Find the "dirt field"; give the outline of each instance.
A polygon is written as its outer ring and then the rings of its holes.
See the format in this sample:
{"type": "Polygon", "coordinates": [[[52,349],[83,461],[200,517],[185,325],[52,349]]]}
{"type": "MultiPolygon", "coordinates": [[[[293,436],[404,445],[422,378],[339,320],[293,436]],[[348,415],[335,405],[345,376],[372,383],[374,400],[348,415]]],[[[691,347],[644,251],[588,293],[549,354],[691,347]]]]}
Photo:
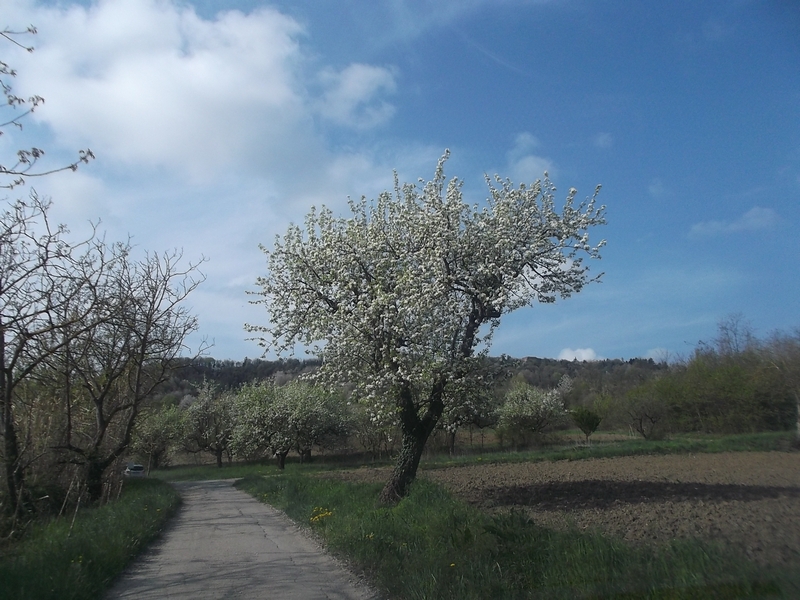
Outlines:
{"type": "MultiPolygon", "coordinates": [[[[574,525],[581,529],[595,528],[634,543],[648,542],[661,543],[677,538],[695,537],[722,542],[740,549],[759,564],[800,565],[800,453],[764,452],[629,457],[552,462],[474,465],[424,471],[421,476],[440,483],[467,501],[487,510],[504,510],[514,507],[527,511],[536,522],[545,526],[559,528],[574,525]]],[[[386,479],[389,473],[364,469],[349,473],[352,478],[386,479]]]]}

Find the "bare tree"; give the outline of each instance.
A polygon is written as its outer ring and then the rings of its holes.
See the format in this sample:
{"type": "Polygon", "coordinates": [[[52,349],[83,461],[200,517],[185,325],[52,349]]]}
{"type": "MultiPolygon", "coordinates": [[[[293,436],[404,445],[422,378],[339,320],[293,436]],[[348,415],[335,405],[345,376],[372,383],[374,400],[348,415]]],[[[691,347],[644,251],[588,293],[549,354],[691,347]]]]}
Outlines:
{"type": "Polygon", "coordinates": [[[204,279],[196,262],[180,267],[181,253],[149,254],[141,261],[131,261],[127,246],[118,246],[116,259],[102,281],[88,292],[97,299],[89,319],[95,325],[76,334],[68,330],[62,331],[66,338],[50,362],[51,371],[57,375],[55,386],[60,392],[66,418],[57,449],[67,453],[68,460],[85,469],[85,481],[91,501],[101,497],[104,472],[128,449],[136,418],[144,402],[152,396],[157,387],[170,377],[176,360],[186,348],[186,337],[197,329],[197,319],[182,302],[204,279]]]}
{"type": "Polygon", "coordinates": [[[94,326],[95,312],[98,297],[92,292],[116,259],[99,250],[94,235],[80,243],[70,244],[63,238],[67,231],[63,226],[52,227],[48,217],[49,203],[33,193],[28,202],[16,201],[0,214],[0,422],[3,439],[3,456],[8,493],[11,504],[16,511],[25,501],[24,473],[26,466],[26,453],[18,438],[15,405],[19,400],[22,387],[75,335],[80,335],[94,326]]]}

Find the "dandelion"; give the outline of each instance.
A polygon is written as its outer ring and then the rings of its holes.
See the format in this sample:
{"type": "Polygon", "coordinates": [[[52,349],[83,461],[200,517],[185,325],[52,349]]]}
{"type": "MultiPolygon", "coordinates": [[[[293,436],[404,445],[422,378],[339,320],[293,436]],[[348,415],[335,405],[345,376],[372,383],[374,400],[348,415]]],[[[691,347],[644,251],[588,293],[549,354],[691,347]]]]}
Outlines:
{"type": "Polygon", "coordinates": [[[314,507],[310,521],[312,523],[319,523],[324,519],[333,515],[333,511],[326,509],[322,507],[314,507]]]}

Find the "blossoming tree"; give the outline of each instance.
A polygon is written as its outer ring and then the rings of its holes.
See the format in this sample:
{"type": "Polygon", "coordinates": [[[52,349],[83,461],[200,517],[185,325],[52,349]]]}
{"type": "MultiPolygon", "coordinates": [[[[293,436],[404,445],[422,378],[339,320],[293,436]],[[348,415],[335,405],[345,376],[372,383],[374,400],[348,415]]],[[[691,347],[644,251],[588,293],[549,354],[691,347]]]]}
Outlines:
{"type": "Polygon", "coordinates": [[[268,251],[269,274],[257,280],[259,300],[269,311],[270,326],[247,325],[247,330],[259,333],[262,345],[283,353],[301,345],[324,360],[317,377],[330,383],[348,382],[356,386],[355,397],[374,403],[383,411],[398,415],[403,439],[393,474],[380,495],[383,502],[393,502],[406,495],[417,470],[426,441],[442,415],[447,401],[458,401],[449,389],[475,378],[473,368],[479,355],[487,351],[494,331],[503,315],[537,301],[548,303],[571,295],[593,280],[582,258],[598,258],[603,242],[590,244],[588,231],[604,222],[604,207],[595,205],[599,186],[591,198],[576,205],[576,190],[571,188],[561,209],[556,206],[554,185],[547,179],[516,187],[507,179],[486,177],[490,195],[483,207],[464,202],[461,180],[444,178],[448,152],[440,159],[432,181],[400,185],[396,175],[394,194],[385,191],[374,201],[350,201],[351,217],[339,219],[328,208],[310,210],[303,227],[292,225],[268,251]]]}

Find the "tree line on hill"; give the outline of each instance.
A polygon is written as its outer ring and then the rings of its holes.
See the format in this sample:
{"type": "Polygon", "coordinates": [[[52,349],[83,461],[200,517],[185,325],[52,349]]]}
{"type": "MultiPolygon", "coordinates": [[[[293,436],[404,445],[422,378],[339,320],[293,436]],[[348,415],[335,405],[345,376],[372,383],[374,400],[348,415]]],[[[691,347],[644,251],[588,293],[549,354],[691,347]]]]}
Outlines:
{"type": "MultiPolygon", "coordinates": [[[[648,359],[608,360],[585,362],[535,358],[486,357],[478,368],[486,385],[457,389],[436,428],[447,438],[450,451],[455,453],[458,430],[491,431],[506,448],[524,448],[543,434],[574,426],[582,428],[587,440],[599,428],[634,432],[646,439],[659,439],[678,432],[732,433],[787,430],[796,426],[800,388],[800,331],[789,333],[776,332],[760,340],[735,316],[720,323],[718,338],[709,343],[701,343],[689,358],[669,364],[648,359]]],[[[166,381],[162,395],[152,401],[132,445],[154,467],[165,463],[171,450],[211,453],[220,466],[224,459],[252,459],[275,456],[282,467],[289,452],[295,452],[305,461],[313,450],[326,452],[349,451],[376,457],[396,453],[401,439],[397,413],[381,411],[381,405],[355,401],[351,387],[321,388],[306,380],[319,366],[319,361],[251,360],[239,362],[202,359],[199,368],[180,371],[188,378],[166,381]],[[272,442],[254,443],[259,436],[272,442]]]]}

